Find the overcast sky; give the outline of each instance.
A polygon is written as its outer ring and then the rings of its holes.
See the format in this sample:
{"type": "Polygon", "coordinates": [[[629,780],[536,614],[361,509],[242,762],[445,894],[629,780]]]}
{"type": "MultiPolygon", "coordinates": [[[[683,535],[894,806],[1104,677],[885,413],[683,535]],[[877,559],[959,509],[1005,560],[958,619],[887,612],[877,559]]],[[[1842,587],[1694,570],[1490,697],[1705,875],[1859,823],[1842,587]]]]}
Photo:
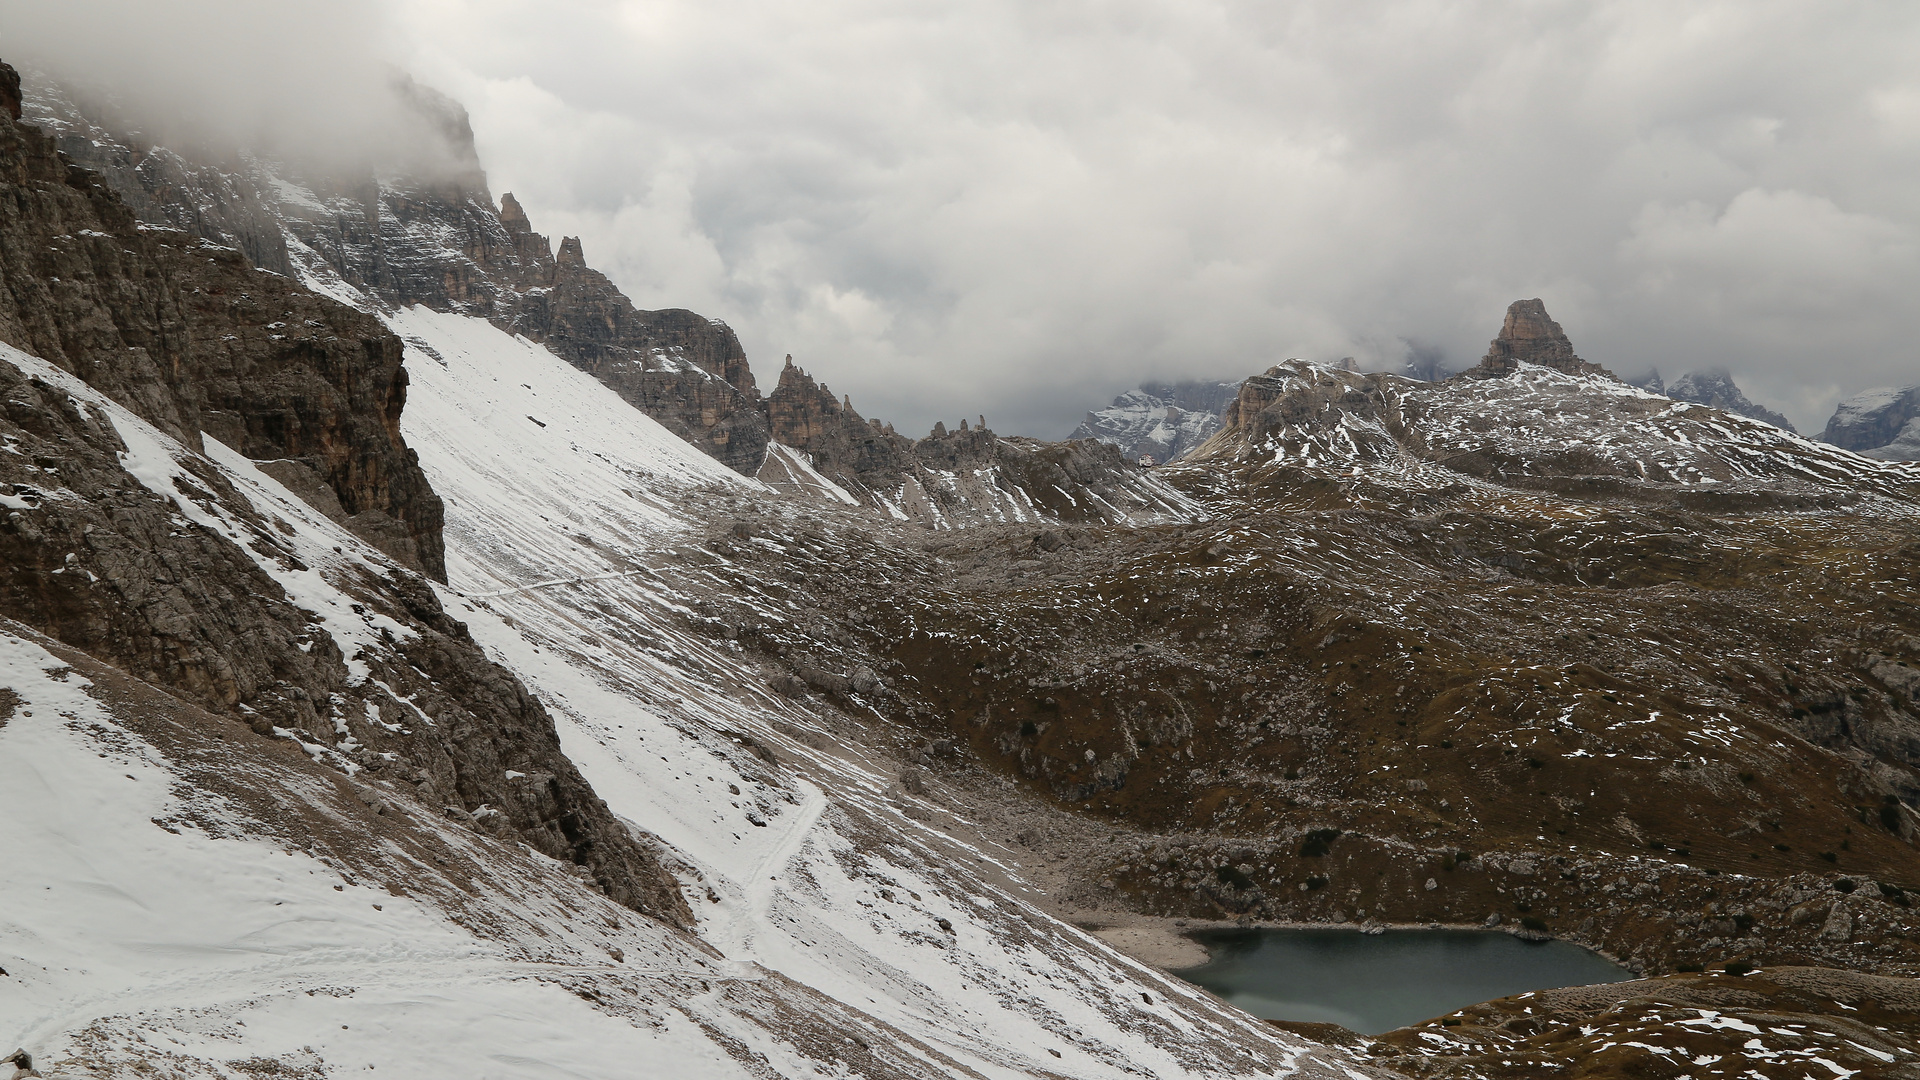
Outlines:
{"type": "MultiPolygon", "coordinates": [[[[1146,377],[1242,377],[1292,354],[1397,368],[1411,340],[1442,348],[1456,367],[1477,361],[1511,299],[1541,296],[1582,355],[1624,374],[1726,365],[1753,397],[1817,432],[1839,397],[1871,385],[1920,381],[1920,6],[1912,3],[1427,3],[975,0],[661,0],[657,2],[430,0],[315,5],[226,3],[47,5],[120,28],[121,53],[188,38],[243,60],[195,82],[230,78],[247,102],[327,102],[361,58],[389,58],[468,105],[494,192],[514,191],[542,232],[583,236],[586,254],[644,307],[687,306],[734,325],[768,390],[784,353],[903,431],[983,413],[999,431],[1061,436],[1088,410],[1146,377]]],[[[5,2],[16,22],[38,5],[5,2]]]]}

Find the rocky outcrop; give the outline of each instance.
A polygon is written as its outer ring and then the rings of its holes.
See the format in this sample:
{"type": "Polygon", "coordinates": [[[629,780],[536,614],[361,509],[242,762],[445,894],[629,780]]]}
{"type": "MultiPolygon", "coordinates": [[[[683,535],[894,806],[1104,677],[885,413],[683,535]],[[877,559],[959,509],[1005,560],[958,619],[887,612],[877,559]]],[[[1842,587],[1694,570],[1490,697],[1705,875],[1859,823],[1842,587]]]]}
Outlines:
{"type": "Polygon", "coordinates": [[[563,238],[557,256],[548,256],[546,238],[533,232],[516,200],[503,195],[500,219],[512,241],[512,262],[498,254],[488,264],[494,275],[515,285],[492,316],[503,329],[526,335],[604,383],[682,437],[738,471],[751,475],[761,464],[769,438],[767,421],[745,353],[730,326],[683,309],[639,312],[604,275],[587,265],[579,238],[563,238]]]}
{"type": "Polygon", "coordinates": [[[22,103],[21,80],[17,71],[10,66],[0,65],[0,108],[4,108],[10,118],[16,121],[20,119],[22,114],[22,103]]]}
{"type": "Polygon", "coordinates": [[[1537,364],[1572,374],[1610,374],[1601,366],[1584,361],[1575,354],[1568,338],[1560,326],[1547,313],[1542,299],[1515,300],[1509,307],[1500,333],[1491,343],[1488,353],[1471,373],[1476,377],[1498,377],[1511,374],[1523,363],[1537,364]]]}
{"type": "Polygon", "coordinates": [[[1068,436],[1069,440],[1094,439],[1116,446],[1128,459],[1149,459],[1157,465],[1181,459],[1219,428],[1221,410],[1234,400],[1239,388],[1238,382],[1188,381],[1176,382],[1149,382],[1116,397],[1106,409],[1088,412],[1083,423],[1068,436]]]}
{"type": "Polygon", "coordinates": [[[1820,437],[1824,441],[1842,448],[1892,460],[1920,460],[1920,384],[1901,387],[1880,387],[1861,392],[1841,402],[1820,437]]]}
{"type": "Polygon", "coordinates": [[[396,110],[414,115],[441,166],[421,179],[304,171],[295,164],[251,159],[201,164],[101,125],[91,104],[84,110],[51,84],[30,87],[29,118],[47,129],[81,163],[100,172],[142,222],[176,228],[242,251],[257,265],[286,276],[335,277],[384,304],[416,305],[486,317],[510,332],[525,334],[609,385],[636,406],[731,467],[750,475],[759,468],[767,442],[765,410],[737,336],[723,323],[684,310],[640,311],[602,274],[587,266],[578,238],[564,239],[557,255],[509,193],[496,210],[477,162],[467,115],[457,104],[404,78],[395,84],[396,110]]]}
{"type": "Polygon", "coordinates": [[[846,398],[838,398],[796,365],[788,355],[776,387],[765,401],[772,440],[806,453],[816,469],[848,490],[883,489],[901,484],[914,463],[914,443],[880,421],[863,419],[846,398]]]}
{"type": "Polygon", "coordinates": [[[399,341],[369,318],[251,266],[242,254],[166,229],[144,228],[100,178],[64,159],[37,129],[0,120],[0,340],[29,354],[0,362],[0,614],[250,728],[260,737],[293,739],[344,767],[408,784],[420,800],[502,840],[517,840],[578,867],[613,899],[675,922],[689,921],[673,880],[600,801],[561,750],[551,718],[521,684],[490,660],[418,575],[333,549],[338,563],[320,568],[290,540],[298,531],[235,490],[226,473],[192,452],[216,439],[301,484],[374,544],[430,570],[440,570],[440,505],[397,430],[406,384],[399,341]],[[378,625],[387,629],[362,640],[344,632],[378,625]],[[313,598],[318,592],[345,596],[338,607],[313,598]],[[307,583],[290,596],[279,575],[307,583]]]}
{"type": "Polygon", "coordinates": [[[332,495],[349,527],[401,561],[444,580],[442,508],[398,430],[407,384],[399,341],[371,318],[257,269],[240,252],[195,240],[189,234],[140,226],[122,200],[93,174],[69,162],[36,128],[8,121],[0,139],[0,339],[57,364],[97,387],[190,447],[199,447],[203,432],[245,454],[309,475],[332,495]]]}
{"type": "MultiPolygon", "coordinates": [[[[1017,522],[1077,522],[1182,519],[1192,507],[1111,445],[1088,440],[1053,443],[1000,436],[984,425],[961,420],[955,429],[938,422],[928,436],[916,441],[897,434],[891,426],[862,418],[845,398],[838,398],[788,358],[777,387],[766,401],[774,440],[803,454],[812,469],[860,502],[891,516],[945,529],[969,524],[1017,522]]],[[[778,488],[803,490],[772,455],[760,478],[778,488]]]]}
{"type": "Polygon", "coordinates": [[[1403,427],[1396,386],[1409,382],[1396,376],[1379,373],[1368,374],[1296,359],[1243,381],[1236,397],[1223,411],[1220,431],[1193,454],[1195,458],[1238,457],[1284,440],[1298,430],[1341,425],[1343,417],[1361,418],[1396,429],[1403,427]]]}
{"type": "Polygon", "coordinates": [[[1664,393],[1673,399],[1697,403],[1765,422],[1790,432],[1796,430],[1787,417],[1750,401],[1735,383],[1727,369],[1717,367],[1696,370],[1684,374],[1665,387],[1664,393]]]}

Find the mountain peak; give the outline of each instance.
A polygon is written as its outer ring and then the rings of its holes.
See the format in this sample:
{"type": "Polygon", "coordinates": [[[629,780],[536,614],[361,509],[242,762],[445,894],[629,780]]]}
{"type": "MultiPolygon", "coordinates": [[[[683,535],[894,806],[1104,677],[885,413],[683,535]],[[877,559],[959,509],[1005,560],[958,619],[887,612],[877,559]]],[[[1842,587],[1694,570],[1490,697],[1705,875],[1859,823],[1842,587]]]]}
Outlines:
{"type": "Polygon", "coordinates": [[[1490,344],[1489,351],[1481,362],[1478,373],[1482,377],[1504,376],[1517,371],[1521,362],[1550,367],[1572,374],[1596,373],[1605,370],[1578,357],[1562,327],[1549,316],[1540,298],[1515,300],[1509,307],[1499,335],[1490,344]]]}
{"type": "Polygon", "coordinates": [[[1667,385],[1664,392],[1670,398],[1698,403],[1768,423],[1790,432],[1797,431],[1785,416],[1753,402],[1740,390],[1725,367],[1712,367],[1687,372],[1667,385]]]}
{"type": "Polygon", "coordinates": [[[1895,460],[1920,460],[1920,383],[1897,387],[1879,387],[1860,392],[1841,402],[1820,438],[1827,443],[1872,456],[1895,460]]]}

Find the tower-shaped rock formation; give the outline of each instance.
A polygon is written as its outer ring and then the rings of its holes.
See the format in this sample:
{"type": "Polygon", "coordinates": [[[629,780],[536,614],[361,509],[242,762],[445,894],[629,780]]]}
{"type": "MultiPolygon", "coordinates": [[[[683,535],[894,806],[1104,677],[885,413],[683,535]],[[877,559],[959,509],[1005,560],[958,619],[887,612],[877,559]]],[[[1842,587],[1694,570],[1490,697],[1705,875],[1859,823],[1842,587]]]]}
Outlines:
{"type": "Polygon", "coordinates": [[[1604,368],[1578,358],[1560,325],[1549,316],[1541,299],[1516,300],[1509,307],[1500,334],[1491,342],[1489,351],[1473,374],[1479,377],[1498,377],[1515,373],[1522,362],[1551,367],[1570,374],[1606,373],[1604,368]]]}

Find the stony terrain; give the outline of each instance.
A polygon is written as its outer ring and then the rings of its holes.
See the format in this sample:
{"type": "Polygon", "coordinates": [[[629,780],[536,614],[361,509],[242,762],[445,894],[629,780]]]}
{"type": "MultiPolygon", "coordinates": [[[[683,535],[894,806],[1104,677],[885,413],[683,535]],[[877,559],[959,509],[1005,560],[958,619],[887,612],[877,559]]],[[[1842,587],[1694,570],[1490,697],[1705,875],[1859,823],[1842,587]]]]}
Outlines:
{"type": "Polygon", "coordinates": [[[1618,984],[1544,991],[1500,999],[1383,1036],[1368,1047],[1374,1060],[1413,1076],[1443,1078],[1529,1078],[1548,1074],[1585,1078],[1799,1078],[1809,1076],[1860,1076],[1892,1080],[1920,1076],[1920,998],[1913,981],[1818,968],[1735,965],[1724,969],[1618,984]]]}

